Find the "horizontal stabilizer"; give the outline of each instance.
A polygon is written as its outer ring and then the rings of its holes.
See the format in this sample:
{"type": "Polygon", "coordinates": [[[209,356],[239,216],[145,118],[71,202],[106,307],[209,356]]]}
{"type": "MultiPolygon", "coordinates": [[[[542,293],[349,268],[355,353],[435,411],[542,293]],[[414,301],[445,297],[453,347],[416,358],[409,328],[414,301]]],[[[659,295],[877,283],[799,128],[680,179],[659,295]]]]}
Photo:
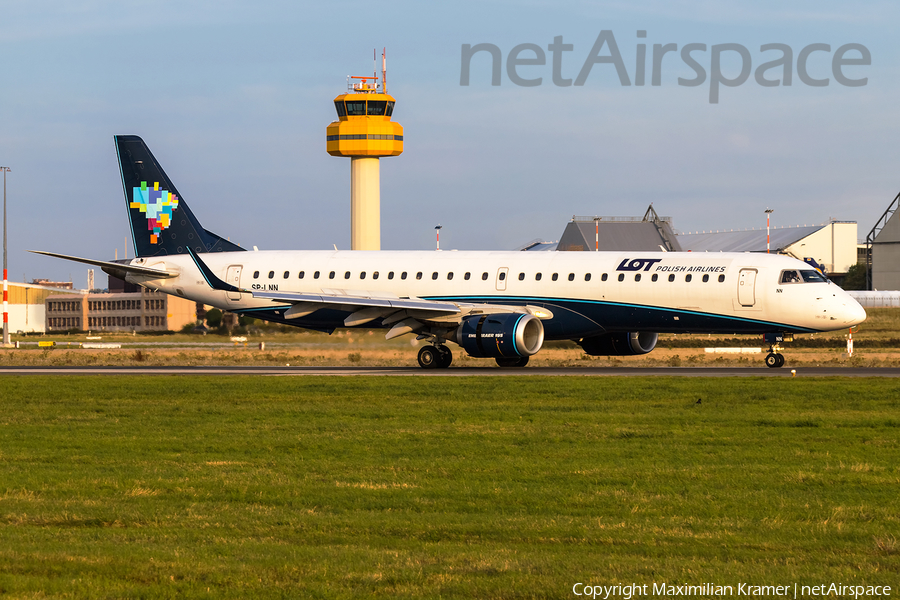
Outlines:
{"type": "Polygon", "coordinates": [[[28,251],[30,252],[77,262],[99,267],[105,272],[118,278],[124,280],[126,275],[129,274],[158,279],[177,277],[179,273],[174,273],[156,269],[131,265],[129,260],[118,262],[101,261],[42,251],[28,251]]]}

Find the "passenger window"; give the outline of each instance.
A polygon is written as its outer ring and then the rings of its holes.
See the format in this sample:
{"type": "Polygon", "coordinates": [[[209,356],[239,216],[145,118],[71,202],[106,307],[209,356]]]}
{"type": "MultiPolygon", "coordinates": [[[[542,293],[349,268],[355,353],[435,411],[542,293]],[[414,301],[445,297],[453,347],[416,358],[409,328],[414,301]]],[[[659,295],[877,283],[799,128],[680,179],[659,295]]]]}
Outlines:
{"type": "Polygon", "coordinates": [[[331,271],[329,274],[329,279],[334,279],[336,274],[335,271],[331,271]]]}
{"type": "Polygon", "coordinates": [[[692,276],[691,274],[687,274],[685,277],[685,282],[691,282],[692,278],[692,276]]]}
{"type": "Polygon", "coordinates": [[[500,281],[504,281],[506,277],[506,273],[504,272],[500,272],[499,275],[499,279],[500,281]]]}
{"type": "Polygon", "coordinates": [[[584,279],[587,283],[588,282],[591,280],[591,275],[590,273],[586,273],[584,279]]]}
{"type": "Polygon", "coordinates": [[[725,276],[724,274],[720,274],[718,278],[718,281],[721,283],[725,281],[725,276]]]}
{"type": "Polygon", "coordinates": [[[653,274],[650,281],[655,282],[658,280],[658,274],[653,274]]]}
{"type": "Polygon", "coordinates": [[[702,280],[705,283],[709,281],[709,276],[708,274],[704,274],[702,280]]]}
{"type": "Polygon", "coordinates": [[[401,275],[401,280],[405,280],[407,277],[407,272],[402,272],[401,275]]]}
{"type": "Polygon", "coordinates": [[[603,273],[600,280],[604,282],[608,280],[608,275],[607,273],[603,273]]]}
{"type": "Polygon", "coordinates": [[[618,281],[620,282],[624,281],[624,273],[620,273],[618,276],[618,281]]]}
{"type": "Polygon", "coordinates": [[[675,276],[674,274],[670,274],[668,278],[669,283],[670,282],[674,282],[675,280],[675,276]]]}
{"type": "Polygon", "coordinates": [[[274,271],[270,271],[268,275],[269,280],[274,278],[274,271]]]}
{"type": "Polygon", "coordinates": [[[553,273],[551,277],[552,281],[557,281],[558,279],[558,273],[553,273]]]}
{"type": "Polygon", "coordinates": [[[454,275],[453,272],[448,272],[447,276],[447,280],[452,280],[454,275]]]}
{"type": "Polygon", "coordinates": [[[351,275],[350,271],[346,271],[345,274],[345,279],[349,279],[351,275]]]}
{"type": "Polygon", "coordinates": [[[421,272],[417,272],[416,277],[417,280],[421,280],[423,275],[423,273],[421,272]]]}
{"type": "Polygon", "coordinates": [[[259,271],[255,271],[253,275],[254,280],[255,279],[258,279],[260,274],[260,272],[259,271]]]}
{"type": "Polygon", "coordinates": [[[635,275],[634,281],[637,282],[641,281],[641,274],[639,273],[635,275]]]}
{"type": "Polygon", "coordinates": [[[540,281],[542,279],[542,275],[539,271],[537,274],[536,272],[535,279],[536,281],[540,281]]]}
{"type": "Polygon", "coordinates": [[[379,273],[378,271],[374,271],[372,275],[373,280],[377,280],[379,277],[379,273]]]}
{"type": "Polygon", "coordinates": [[[488,274],[487,272],[484,272],[482,276],[482,280],[487,280],[489,275],[488,274]]]}
{"type": "Polygon", "coordinates": [[[284,280],[285,279],[288,279],[290,275],[289,271],[285,271],[283,275],[284,280]]]}
{"type": "Polygon", "coordinates": [[[432,276],[432,280],[437,280],[438,276],[438,272],[433,272],[432,276]]]}
{"type": "Polygon", "coordinates": [[[303,279],[305,275],[305,273],[304,271],[300,271],[298,275],[299,280],[300,279],[303,279]]]}
{"type": "Polygon", "coordinates": [[[522,281],[525,279],[525,275],[524,273],[520,273],[518,278],[521,282],[522,281]]]}
{"type": "Polygon", "coordinates": [[[568,280],[570,281],[573,281],[574,279],[574,273],[570,273],[568,276],[568,280]]]}
{"type": "Polygon", "coordinates": [[[391,280],[394,278],[394,272],[392,271],[391,270],[388,274],[388,279],[391,280]]]}
{"type": "Polygon", "coordinates": [[[366,278],[366,272],[362,271],[364,272],[360,272],[360,279],[362,280],[366,278]]]}
{"type": "Polygon", "coordinates": [[[470,276],[471,276],[470,272],[466,272],[464,276],[464,280],[470,280],[470,276]]]}
{"type": "Polygon", "coordinates": [[[320,276],[320,271],[315,271],[314,274],[314,279],[318,279],[320,276]]]}

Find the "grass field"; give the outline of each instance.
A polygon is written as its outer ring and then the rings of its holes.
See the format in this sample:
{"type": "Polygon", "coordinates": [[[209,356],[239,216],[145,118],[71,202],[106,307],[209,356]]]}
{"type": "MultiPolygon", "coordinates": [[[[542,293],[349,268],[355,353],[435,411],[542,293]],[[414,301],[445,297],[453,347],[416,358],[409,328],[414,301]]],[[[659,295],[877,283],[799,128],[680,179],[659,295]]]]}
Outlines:
{"type": "Polygon", "coordinates": [[[591,583],[852,584],[900,586],[900,383],[893,380],[618,378],[481,378],[21,377],[0,377],[0,595],[13,598],[111,597],[246,598],[567,598],[576,582],[591,583]]]}

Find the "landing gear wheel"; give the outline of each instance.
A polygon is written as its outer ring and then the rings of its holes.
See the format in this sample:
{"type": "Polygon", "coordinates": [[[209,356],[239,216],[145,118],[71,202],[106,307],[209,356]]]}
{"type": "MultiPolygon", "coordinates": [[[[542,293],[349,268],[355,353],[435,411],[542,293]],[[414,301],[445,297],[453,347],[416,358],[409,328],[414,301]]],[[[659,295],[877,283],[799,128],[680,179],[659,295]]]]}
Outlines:
{"type": "Polygon", "coordinates": [[[435,348],[438,354],[437,363],[437,368],[447,368],[451,365],[452,361],[452,351],[447,347],[442,345],[435,348]]]}
{"type": "Polygon", "coordinates": [[[498,365],[503,368],[514,367],[523,367],[527,365],[529,361],[529,357],[526,356],[522,357],[499,357],[495,358],[498,365]]]}
{"type": "Polygon", "coordinates": [[[765,359],[765,363],[767,367],[772,368],[779,368],[783,366],[785,362],[783,355],[774,353],[769,353],[765,359]]]}
{"type": "Polygon", "coordinates": [[[440,355],[437,348],[429,345],[421,348],[417,357],[420,368],[421,367],[426,369],[437,368],[440,355]]]}

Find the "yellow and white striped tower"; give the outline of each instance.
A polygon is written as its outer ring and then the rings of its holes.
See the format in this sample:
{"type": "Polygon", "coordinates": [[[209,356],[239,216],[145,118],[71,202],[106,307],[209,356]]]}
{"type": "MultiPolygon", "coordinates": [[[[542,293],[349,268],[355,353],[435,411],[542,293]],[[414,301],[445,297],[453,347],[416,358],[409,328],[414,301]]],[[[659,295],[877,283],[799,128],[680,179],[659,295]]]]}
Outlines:
{"type": "Polygon", "coordinates": [[[397,156],[403,152],[403,127],[391,119],[396,99],[386,93],[386,60],[383,52],[381,85],[376,72],[373,76],[348,78],[348,93],[337,96],[334,101],[339,119],[326,127],[326,150],[331,155],[351,158],[351,250],[380,250],[380,157],[397,156]]]}

